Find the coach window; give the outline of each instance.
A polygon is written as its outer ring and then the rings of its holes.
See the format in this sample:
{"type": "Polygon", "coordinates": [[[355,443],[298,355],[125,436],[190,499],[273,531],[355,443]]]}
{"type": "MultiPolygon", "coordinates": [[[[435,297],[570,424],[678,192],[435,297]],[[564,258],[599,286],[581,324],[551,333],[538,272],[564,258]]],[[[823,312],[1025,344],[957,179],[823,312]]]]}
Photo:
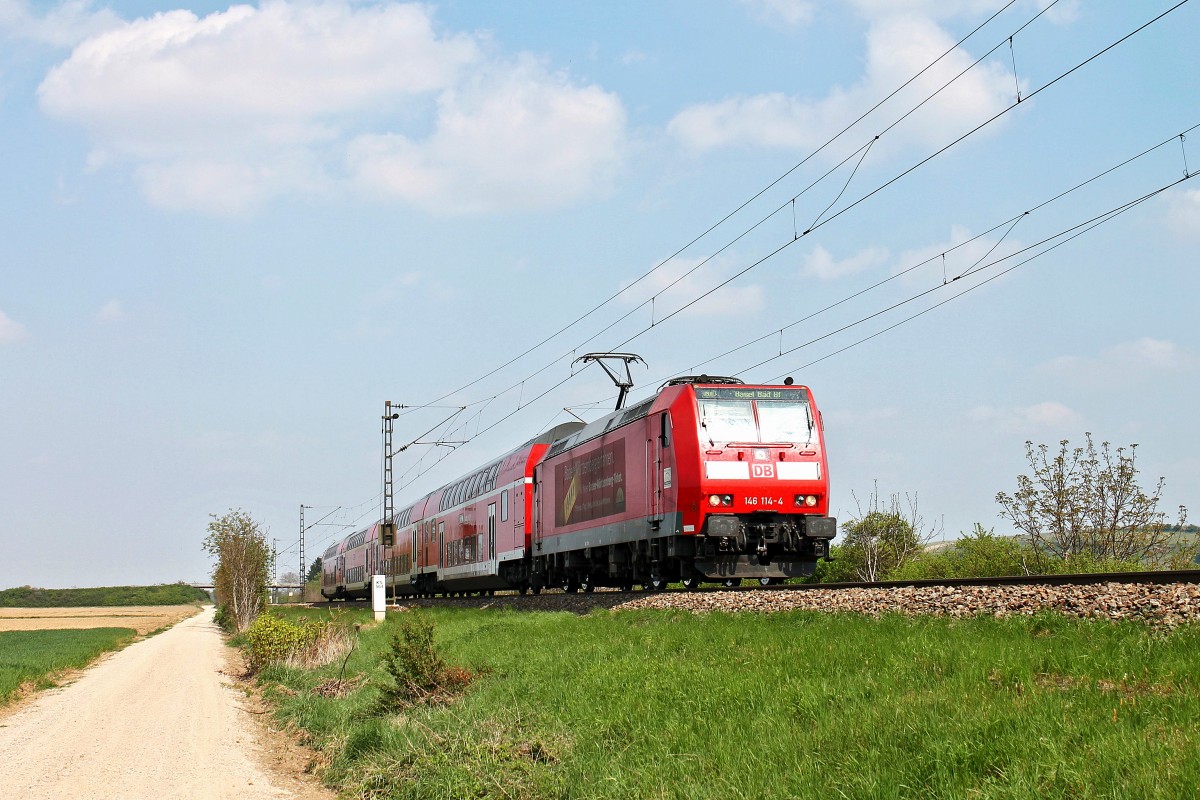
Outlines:
{"type": "Polygon", "coordinates": [[[509,516],[509,489],[502,490],[501,499],[501,521],[507,521],[509,516]]]}

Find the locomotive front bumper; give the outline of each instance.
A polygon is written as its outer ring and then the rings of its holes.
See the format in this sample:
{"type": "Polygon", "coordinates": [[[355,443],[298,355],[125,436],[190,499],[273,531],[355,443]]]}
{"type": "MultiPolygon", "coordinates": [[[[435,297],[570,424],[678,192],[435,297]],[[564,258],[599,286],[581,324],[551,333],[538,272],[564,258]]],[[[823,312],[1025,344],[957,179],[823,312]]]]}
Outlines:
{"type": "Polygon", "coordinates": [[[758,556],[742,555],[719,555],[712,558],[698,559],[693,562],[694,571],[703,578],[717,580],[732,578],[746,579],[807,577],[813,574],[816,562],[811,560],[772,560],[764,564],[758,556]]]}
{"type": "Polygon", "coordinates": [[[836,518],[813,515],[791,514],[715,514],[707,517],[697,545],[694,567],[697,573],[709,578],[745,577],[754,578],[779,578],[811,575],[816,560],[829,555],[829,543],[836,535],[836,518]]]}

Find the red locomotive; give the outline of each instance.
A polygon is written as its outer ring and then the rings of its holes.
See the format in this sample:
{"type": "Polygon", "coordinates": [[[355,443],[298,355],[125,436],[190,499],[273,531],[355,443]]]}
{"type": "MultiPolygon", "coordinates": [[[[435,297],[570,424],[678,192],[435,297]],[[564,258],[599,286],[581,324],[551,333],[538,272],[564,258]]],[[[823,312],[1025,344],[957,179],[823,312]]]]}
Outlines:
{"type": "Polygon", "coordinates": [[[820,414],[807,387],[747,385],[736,379],[701,376],[672,379],[653,397],[588,424],[564,423],[403,509],[395,516],[395,544],[384,546],[379,522],[328,548],[323,558],[323,595],[329,598],[369,595],[371,574],[385,574],[390,592],[423,595],[508,589],[538,592],[544,587],[590,591],[598,586],[659,589],[677,580],[692,588],[708,580],[734,585],[747,577],[766,582],[810,574],[836,534],[836,520],[828,515],[828,474],[820,414]]]}

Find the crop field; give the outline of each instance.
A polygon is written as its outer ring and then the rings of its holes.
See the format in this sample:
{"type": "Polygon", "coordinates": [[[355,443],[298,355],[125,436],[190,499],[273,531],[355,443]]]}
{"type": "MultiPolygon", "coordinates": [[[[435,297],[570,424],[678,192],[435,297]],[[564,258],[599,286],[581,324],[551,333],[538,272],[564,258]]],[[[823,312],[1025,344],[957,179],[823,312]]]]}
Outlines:
{"type": "Polygon", "coordinates": [[[319,749],[323,779],[354,797],[693,798],[757,797],[944,798],[1196,798],[1200,769],[1200,625],[1158,628],[1139,623],[1073,619],[1047,613],[1031,617],[961,619],[796,612],[771,614],[650,611],[535,612],[441,608],[391,615],[384,625],[372,625],[369,612],[353,609],[285,612],[363,625],[349,660],[315,670],[269,666],[259,677],[279,715],[319,749]],[[438,655],[474,677],[454,700],[381,709],[380,700],[393,680],[381,660],[404,621],[415,615],[432,625],[438,655]],[[332,682],[350,691],[344,697],[327,691],[332,682]]]}
{"type": "Polygon", "coordinates": [[[0,632],[64,629],[82,629],[116,627],[133,629],[140,636],[171,625],[196,613],[199,607],[195,605],[177,605],[173,606],[140,606],[85,608],[0,608],[0,632]]]}
{"type": "Polygon", "coordinates": [[[39,689],[54,685],[54,676],[65,671],[82,668],[103,653],[123,646],[136,637],[136,632],[128,628],[101,627],[84,630],[36,630],[0,631],[0,704],[7,702],[22,690],[39,689]]]}

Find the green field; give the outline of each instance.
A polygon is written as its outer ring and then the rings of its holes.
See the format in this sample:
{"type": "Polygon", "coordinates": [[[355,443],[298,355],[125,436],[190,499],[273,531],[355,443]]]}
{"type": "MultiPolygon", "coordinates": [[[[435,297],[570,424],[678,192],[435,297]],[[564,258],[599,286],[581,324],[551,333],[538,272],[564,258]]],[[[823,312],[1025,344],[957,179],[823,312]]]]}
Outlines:
{"type": "Polygon", "coordinates": [[[124,628],[98,628],[81,630],[0,631],[0,704],[9,701],[23,684],[30,684],[39,689],[54,685],[53,675],[64,670],[82,668],[106,651],[117,649],[131,641],[136,635],[135,630],[124,628]]]}
{"type": "MultiPolygon", "coordinates": [[[[344,700],[319,696],[312,689],[339,673],[340,663],[314,672],[269,666],[260,677],[281,718],[304,730],[325,759],[324,779],[354,797],[691,798],[1048,798],[1196,798],[1200,774],[1200,626],[1160,632],[1138,624],[1075,620],[1052,615],[1008,620],[884,617],[803,613],[694,615],[680,612],[594,612],[586,614],[446,609],[421,612],[434,624],[436,646],[447,662],[479,673],[464,695],[450,705],[418,706],[382,717],[372,706],[390,678],[378,660],[405,615],[392,615],[383,627],[364,627],[345,671],[363,682],[344,700]]],[[[368,611],[339,610],[339,621],[366,622],[368,611]]]]}
{"type": "Polygon", "coordinates": [[[85,588],[75,589],[50,589],[23,587],[0,590],[0,607],[17,608],[102,607],[127,606],[176,605],[211,602],[206,591],[183,584],[162,584],[164,585],[85,588]]]}

